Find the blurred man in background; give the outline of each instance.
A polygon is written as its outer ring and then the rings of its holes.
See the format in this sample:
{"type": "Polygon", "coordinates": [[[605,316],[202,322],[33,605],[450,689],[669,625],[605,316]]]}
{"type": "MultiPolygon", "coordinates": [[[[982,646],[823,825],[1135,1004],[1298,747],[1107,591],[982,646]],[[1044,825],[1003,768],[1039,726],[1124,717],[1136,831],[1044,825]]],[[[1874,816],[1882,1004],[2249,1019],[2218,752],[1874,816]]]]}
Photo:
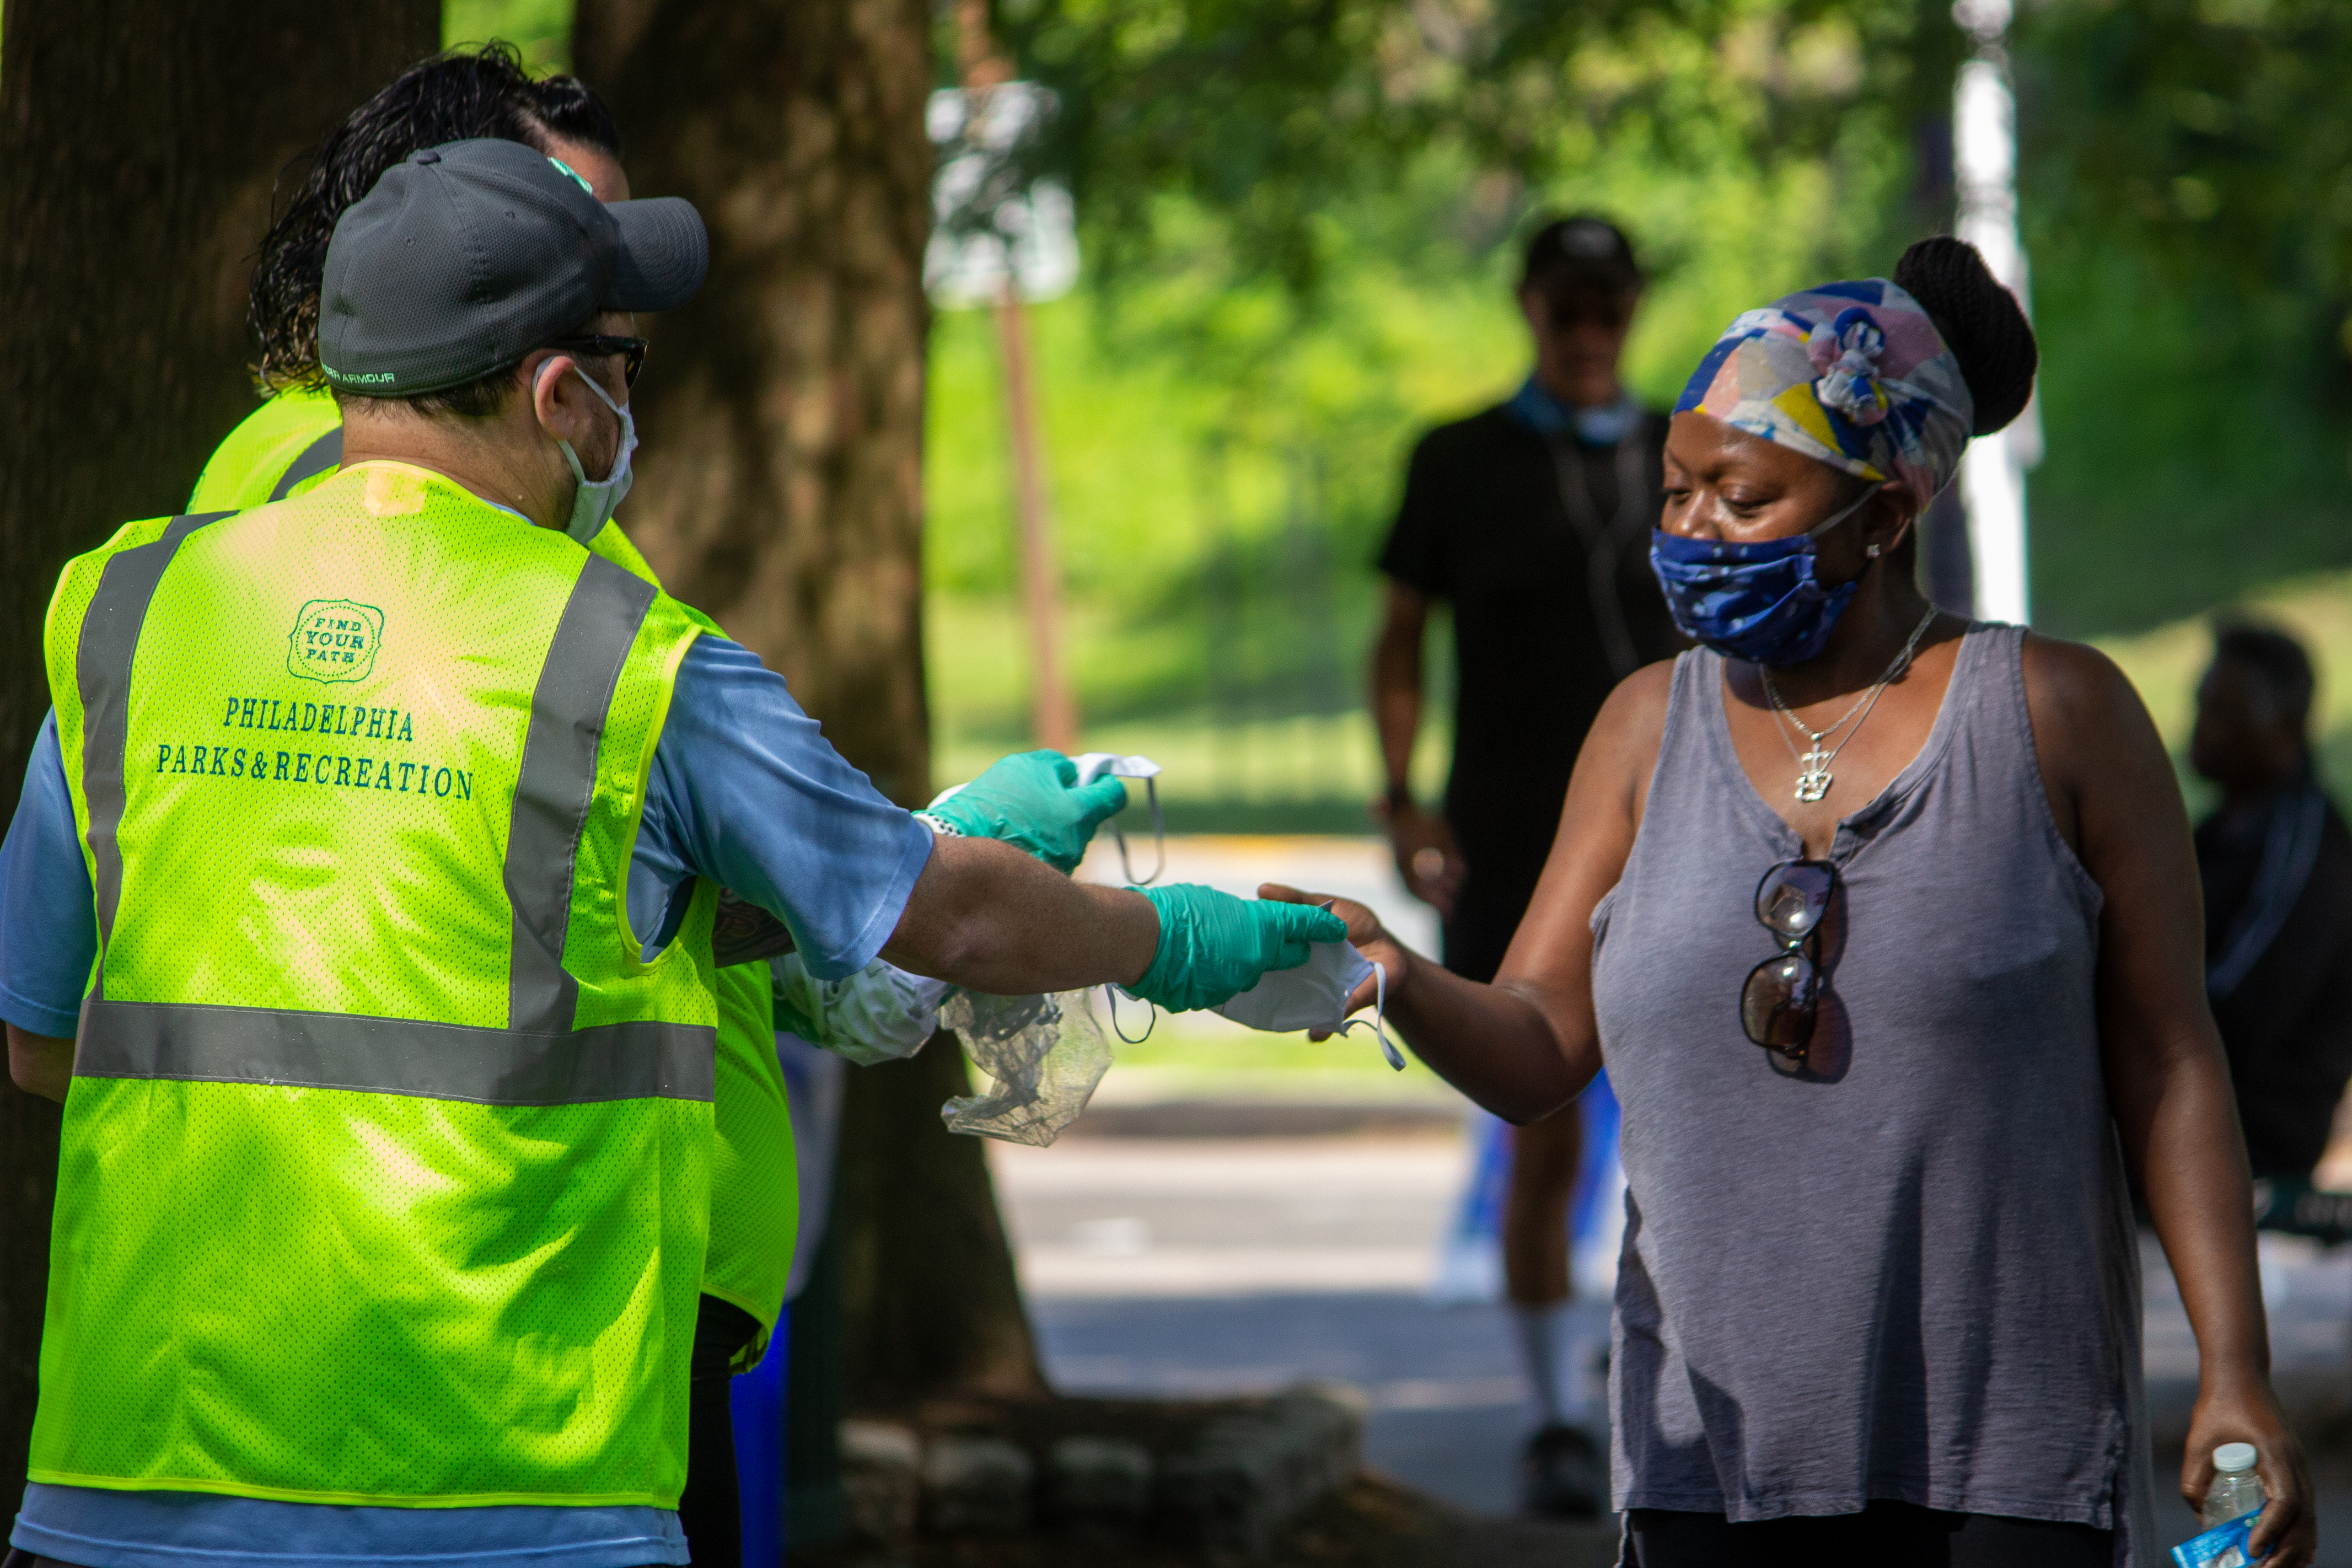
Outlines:
{"type": "Polygon", "coordinates": [[[2315,679],[2311,659],[2297,640],[2275,629],[2240,622],[2217,627],[2213,659],[2200,683],[2189,758],[2197,773],[2221,788],[2221,805],[2196,830],[2196,845],[2205,903],[2209,995],[2227,1051],[2252,1173],[2271,1185],[2270,1220],[2292,1228],[2326,1228],[2341,1216],[2307,1212],[2299,1225],[2295,1210],[2327,1145],[2335,1112],[2352,1072],[2352,836],[2320,784],[2308,735],[2315,679]]]}
{"type": "MultiPolygon", "coordinates": [[[[1492,979],[1530,899],[1549,849],[1580,742],[1614,684],[1643,664],[1674,655],[1679,645],[1647,560],[1649,535],[1660,513],[1665,416],[1641,408],[1621,383],[1619,366],[1643,279],[1626,237],[1605,219],[1582,215],[1546,224],[1528,243],[1517,297],[1533,341],[1536,367],[1511,399],[1425,435],[1412,452],[1398,518],[1378,564],[1390,582],[1370,679],[1388,786],[1380,805],[1405,885],[1442,913],[1446,967],[1479,982],[1492,979]],[[1440,600],[1451,606],[1457,660],[1454,752],[1444,814],[1425,811],[1413,797],[1409,770],[1423,709],[1423,646],[1429,611],[1440,600]]],[[[1596,1446],[1583,1428],[1601,1419],[1591,1348],[1570,1345],[1567,1214],[1582,1151],[1580,1113],[1573,1106],[1518,1132],[1503,1224],[1503,1263],[1538,1423],[1526,1457],[1526,1504],[1536,1513],[1580,1517],[1599,1511],[1602,1488],[1596,1446]]]]}

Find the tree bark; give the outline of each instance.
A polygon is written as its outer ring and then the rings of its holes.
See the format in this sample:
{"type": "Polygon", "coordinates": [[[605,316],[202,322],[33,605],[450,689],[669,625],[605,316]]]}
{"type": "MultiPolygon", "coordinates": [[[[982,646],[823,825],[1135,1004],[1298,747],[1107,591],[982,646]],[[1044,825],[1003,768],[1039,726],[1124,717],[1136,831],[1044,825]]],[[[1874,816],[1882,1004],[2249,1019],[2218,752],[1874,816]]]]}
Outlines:
{"type": "Polygon", "coordinates": [[[694,200],[712,234],[711,276],[697,301],[648,327],[655,356],[635,395],[646,442],[625,525],[673,593],[711,614],[783,676],[837,746],[893,797],[919,805],[928,788],[929,748],[921,670],[919,548],[923,358],[929,315],[920,283],[932,161],[921,118],[930,78],[926,8],[915,0],[582,0],[573,52],[583,77],[616,111],[634,190],[694,200]]]}
{"type": "Polygon", "coordinates": [[[845,1369],[853,1401],[894,1405],[950,1392],[1036,1394],[1045,1389],[980,1139],[946,1132],[939,1110],[948,1098],[971,1093],[970,1075],[956,1035],[943,1030],[913,1059],[851,1071],[837,1146],[843,1151],[836,1213],[843,1224],[845,1369]]]}
{"type": "MultiPolygon", "coordinates": [[[[171,513],[184,504],[210,450],[253,405],[244,313],[247,279],[279,174],[352,107],[438,43],[439,0],[382,0],[323,6],[311,0],[184,0],[165,8],[138,0],[6,0],[0,13],[0,291],[11,316],[0,378],[0,618],[17,653],[0,663],[0,800],[12,813],[30,747],[49,703],[40,646],[45,608],[63,563],[133,518],[171,513]]],[[[24,1473],[44,1300],[58,1120],[56,1107],[0,1085],[0,1511],[13,1516],[24,1473]]]]}
{"type": "MultiPolygon", "coordinates": [[[[634,190],[694,200],[711,232],[712,270],[699,299],[646,329],[656,347],[635,398],[646,441],[625,523],[674,594],[709,612],[785,679],[838,749],[896,801],[919,805],[930,793],[920,617],[921,434],[928,309],[920,283],[932,163],[923,116],[932,73],[924,0],[581,0],[573,46],[578,68],[619,118],[634,190]]],[[[839,1223],[845,1227],[844,1314],[852,1399],[957,1390],[1012,1391],[1043,1386],[980,1143],[945,1132],[937,1108],[967,1081],[950,1036],[909,1066],[853,1072],[845,1107],[839,1223]]]]}

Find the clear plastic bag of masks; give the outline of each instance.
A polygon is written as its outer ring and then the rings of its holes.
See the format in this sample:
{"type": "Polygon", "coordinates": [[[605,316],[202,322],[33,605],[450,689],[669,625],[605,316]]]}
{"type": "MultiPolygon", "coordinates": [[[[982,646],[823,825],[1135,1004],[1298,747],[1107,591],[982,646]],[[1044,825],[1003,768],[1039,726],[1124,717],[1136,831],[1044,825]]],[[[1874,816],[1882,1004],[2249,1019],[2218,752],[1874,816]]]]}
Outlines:
{"type": "MultiPolygon", "coordinates": [[[[1113,1029],[1130,1045],[1141,1042],[1118,1029],[1114,987],[1004,998],[956,990],[940,1007],[938,1022],[961,1036],[968,1057],[994,1081],[991,1092],[951,1099],[941,1109],[950,1131],[1044,1147],[1080,1115],[1113,1062],[1112,1048],[1093,1009],[1098,990],[1110,1011],[1113,1029]]],[[[1406,1064],[1383,1030],[1386,973],[1344,942],[1317,943],[1307,964],[1267,974],[1259,984],[1212,1010],[1253,1029],[1279,1033],[1321,1029],[1341,1036],[1359,1026],[1372,1029],[1390,1065],[1401,1072],[1406,1064]],[[1346,1003],[1364,979],[1375,980],[1380,1011],[1370,1019],[1349,1019],[1346,1003]]]]}
{"type": "Polygon", "coordinates": [[[945,983],[909,973],[877,958],[858,973],[838,981],[820,981],[808,974],[798,952],[788,952],[772,961],[777,1026],[862,1067],[913,1057],[939,1027],[939,1009],[950,987],[945,983]]]}
{"type": "Polygon", "coordinates": [[[1092,1012],[1087,990],[1004,998],[957,990],[940,1006],[940,1022],[961,1035],[968,1057],[993,1081],[989,1092],[951,1099],[941,1107],[942,1121],[951,1131],[1041,1147],[1050,1145],[1082,1111],[1112,1064],[1111,1050],[1092,1012]]]}

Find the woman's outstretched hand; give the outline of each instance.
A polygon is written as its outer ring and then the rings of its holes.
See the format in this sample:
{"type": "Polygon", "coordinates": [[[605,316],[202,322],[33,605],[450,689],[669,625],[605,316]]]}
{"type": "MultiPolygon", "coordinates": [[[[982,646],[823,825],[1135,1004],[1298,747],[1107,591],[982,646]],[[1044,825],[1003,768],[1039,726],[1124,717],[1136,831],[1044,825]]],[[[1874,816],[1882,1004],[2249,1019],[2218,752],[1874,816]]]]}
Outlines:
{"type": "MultiPolygon", "coordinates": [[[[1409,951],[1384,929],[1377,915],[1364,904],[1332,895],[1303,891],[1282,884],[1265,883],[1257,889],[1259,899],[1271,901],[1327,906],[1348,924],[1348,941],[1368,960],[1386,969],[1388,992],[1392,998],[1402,984],[1412,959],[1409,951]]],[[[1349,1014],[1374,1004],[1377,983],[1367,978],[1351,994],[1347,1005],[1349,1014]]],[[[1309,1031],[1310,1040],[1328,1038],[1327,1033],[1309,1031]]]]}
{"type": "Polygon", "coordinates": [[[2305,1456],[2288,1426],[2266,1379],[2256,1377],[2234,1389],[2201,1388],[2193,1415],[2181,1478],[2181,1493],[2193,1510],[2200,1509],[2214,1477],[2212,1451],[2222,1443],[2248,1442],[2257,1448],[2259,1474],[2267,1500],[2249,1543],[2253,1560],[2266,1568],[2308,1568],[2316,1554],[2316,1521],[2305,1456]]]}

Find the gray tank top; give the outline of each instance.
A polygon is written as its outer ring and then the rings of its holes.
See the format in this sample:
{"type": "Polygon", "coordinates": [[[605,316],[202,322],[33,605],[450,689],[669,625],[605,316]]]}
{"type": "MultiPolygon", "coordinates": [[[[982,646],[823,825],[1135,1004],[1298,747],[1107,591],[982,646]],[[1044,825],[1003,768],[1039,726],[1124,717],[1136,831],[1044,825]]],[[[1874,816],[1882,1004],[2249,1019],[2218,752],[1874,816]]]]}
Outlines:
{"type": "Polygon", "coordinates": [[[1743,977],[1779,946],[1753,915],[1753,891],[1767,868],[1804,849],[1743,773],[1726,728],[1722,658],[1701,649],[1679,658],[1643,822],[1622,876],[1593,914],[1595,1004],[1604,1058],[1622,1110],[1628,1219],[1617,1291],[1612,1389],[1616,1507],[1726,1512],[1735,1521],[1859,1510],[1869,1499],[2116,1529],[2118,1564],[2156,1563],[2141,1372],[2139,1256],[2100,1065],[2093,995],[2101,893],[2058,833],[2038,771],[2025,702],[2019,627],[1978,625],[1964,637],[1942,707],[1923,750],[1875,801],[1840,824],[1831,852],[1843,892],[1825,928],[1826,997],[1807,1066],[1794,1069],[1746,1039],[1736,1005],[1743,977]]]}

